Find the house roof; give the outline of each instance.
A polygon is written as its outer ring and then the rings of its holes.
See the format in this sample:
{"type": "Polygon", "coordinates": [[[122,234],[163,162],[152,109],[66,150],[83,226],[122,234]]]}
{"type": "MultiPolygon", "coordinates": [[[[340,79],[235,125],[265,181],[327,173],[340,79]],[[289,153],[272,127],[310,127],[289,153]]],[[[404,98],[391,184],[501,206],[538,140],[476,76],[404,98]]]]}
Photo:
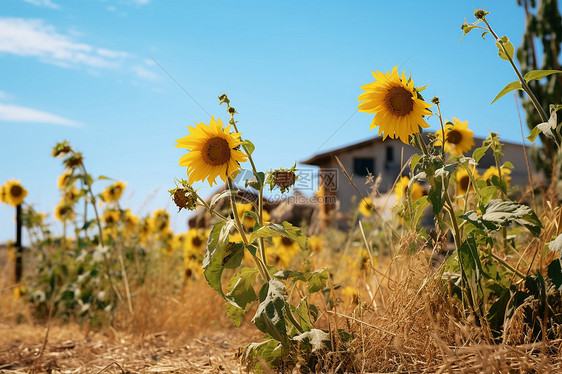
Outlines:
{"type": "MultiPolygon", "coordinates": [[[[371,146],[381,142],[383,142],[383,138],[380,136],[354,143],[349,145],[324,152],[314,155],[308,159],[301,161],[302,164],[315,165],[322,165],[329,161],[334,155],[337,155],[351,151],[371,146]]],[[[485,139],[486,138],[474,137],[474,139],[476,146],[480,146],[485,139]]],[[[395,142],[402,142],[398,139],[386,138],[388,139],[384,140],[387,144],[395,142]]],[[[512,142],[502,141],[503,144],[506,144],[520,146],[523,144],[514,143],[512,142]]],[[[422,136],[427,140],[427,133],[422,133],[422,136]]]]}

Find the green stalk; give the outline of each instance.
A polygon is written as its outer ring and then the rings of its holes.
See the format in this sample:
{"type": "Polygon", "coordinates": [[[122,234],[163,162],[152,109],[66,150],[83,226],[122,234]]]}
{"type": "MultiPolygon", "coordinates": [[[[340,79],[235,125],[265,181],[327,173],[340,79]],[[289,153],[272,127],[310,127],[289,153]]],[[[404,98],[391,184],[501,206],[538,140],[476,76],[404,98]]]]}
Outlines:
{"type": "MultiPolygon", "coordinates": [[[[231,208],[232,209],[235,223],[235,225],[240,234],[245,245],[247,246],[250,244],[238,216],[237,206],[236,204],[235,197],[231,192],[230,196],[231,208]]],[[[263,279],[267,282],[272,278],[266,266],[259,257],[253,256],[254,261],[263,279]]],[[[232,193],[234,189],[231,178],[227,178],[228,187],[232,193]]]]}
{"type": "MultiPolygon", "coordinates": [[[[505,47],[502,42],[500,44],[504,52],[507,57],[509,62],[516,74],[525,92],[527,93],[543,122],[548,122],[548,117],[546,113],[531,90],[527,83],[519,71],[505,47]]],[[[488,27],[488,31],[492,34],[496,41],[500,39],[492,29],[490,25],[484,17],[483,20],[488,27]]]]}

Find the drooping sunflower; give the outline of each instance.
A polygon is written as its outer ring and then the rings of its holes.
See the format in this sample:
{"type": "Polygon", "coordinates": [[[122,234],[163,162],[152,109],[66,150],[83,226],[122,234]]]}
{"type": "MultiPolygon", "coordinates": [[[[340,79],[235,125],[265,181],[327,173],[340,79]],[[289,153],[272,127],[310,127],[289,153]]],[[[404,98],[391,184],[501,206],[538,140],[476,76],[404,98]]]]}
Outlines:
{"type": "MultiPolygon", "coordinates": [[[[409,177],[403,175],[396,184],[395,189],[395,193],[397,200],[401,200],[402,198],[407,196],[408,190],[408,185],[410,181],[409,177]]],[[[411,185],[411,195],[412,201],[415,201],[423,196],[425,193],[424,188],[418,183],[416,182],[411,185]]]]}
{"type": "Polygon", "coordinates": [[[118,181],[117,182],[110,186],[105,189],[101,194],[104,201],[108,203],[111,202],[117,202],[121,197],[126,185],[124,182],[118,181]]]}
{"type": "Polygon", "coordinates": [[[358,101],[362,101],[358,106],[360,112],[375,113],[370,128],[379,127],[379,136],[383,133],[383,140],[387,137],[396,138],[407,144],[410,135],[420,132],[420,127],[425,128],[429,127],[422,116],[433,114],[428,109],[431,105],[420,99],[414,87],[414,83],[411,79],[407,79],[404,71],[400,77],[397,65],[390,73],[372,72],[375,81],[361,87],[365,92],[358,97],[358,101]]]}
{"type": "Polygon", "coordinates": [[[188,180],[190,184],[207,179],[211,187],[215,181],[218,176],[226,183],[228,177],[234,178],[240,169],[240,163],[247,161],[247,156],[241,151],[236,148],[241,144],[240,133],[230,133],[230,124],[224,128],[221,118],[216,121],[212,116],[209,126],[202,122],[197,124],[195,128],[188,126],[190,134],[180,139],[176,140],[177,143],[175,147],[189,149],[188,153],[180,158],[179,165],[187,167],[188,180]]]}
{"type": "Polygon", "coordinates": [[[59,176],[57,180],[57,184],[58,188],[62,190],[66,189],[71,181],[71,178],[73,174],[73,170],[69,170],[67,169],[59,176]]]}
{"type": "Polygon", "coordinates": [[[75,215],[73,205],[70,204],[64,200],[61,200],[57,206],[55,207],[55,211],[54,215],[59,221],[63,222],[65,221],[74,219],[75,215]]]}
{"type": "MultiPolygon", "coordinates": [[[[487,180],[495,176],[499,177],[499,173],[497,168],[495,167],[497,166],[492,166],[486,170],[483,175],[483,180],[487,180]]],[[[511,178],[508,174],[511,174],[511,170],[507,168],[501,167],[502,179],[505,180],[507,187],[509,187],[511,178]]]]}
{"type": "Polygon", "coordinates": [[[12,179],[4,183],[0,188],[0,195],[1,201],[7,204],[11,205],[15,207],[22,204],[24,200],[28,193],[26,189],[22,186],[20,182],[14,179],[12,179]]]}
{"type": "MultiPolygon", "coordinates": [[[[453,155],[459,156],[468,151],[475,145],[473,138],[474,131],[468,129],[468,121],[461,122],[458,118],[453,117],[452,126],[450,121],[447,121],[448,125],[445,126],[445,151],[453,155]]],[[[438,139],[434,142],[436,146],[441,146],[443,141],[443,131],[439,129],[436,133],[438,139]]]]}
{"type": "MultiPolygon", "coordinates": [[[[459,196],[460,195],[465,195],[467,192],[469,182],[470,178],[468,173],[466,169],[462,167],[457,170],[456,175],[457,187],[459,196]]],[[[479,178],[481,178],[480,177],[476,169],[474,169],[473,171],[472,169],[472,174],[475,180],[479,178]]],[[[474,186],[471,186],[471,190],[473,190],[474,186]]]]}

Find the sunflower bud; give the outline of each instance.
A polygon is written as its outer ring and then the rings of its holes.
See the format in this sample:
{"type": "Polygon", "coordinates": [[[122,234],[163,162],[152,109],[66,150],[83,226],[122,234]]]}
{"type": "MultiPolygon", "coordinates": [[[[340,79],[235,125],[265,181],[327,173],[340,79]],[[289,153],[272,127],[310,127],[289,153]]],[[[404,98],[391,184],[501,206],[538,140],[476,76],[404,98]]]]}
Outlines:
{"type": "Polygon", "coordinates": [[[52,155],[54,157],[63,157],[70,152],[72,152],[72,149],[70,145],[67,141],[62,141],[64,142],[57,143],[54,148],[53,146],[52,155]]]}
{"type": "Polygon", "coordinates": [[[79,166],[83,163],[83,158],[82,154],[79,152],[71,155],[65,160],[64,161],[65,166],[69,169],[79,166]]]}
{"type": "Polygon", "coordinates": [[[431,102],[436,105],[439,105],[440,103],[440,101],[438,97],[435,97],[431,99],[431,102]]]}
{"type": "Polygon", "coordinates": [[[484,19],[486,15],[490,14],[484,10],[480,9],[479,9],[475,11],[474,16],[478,19],[484,19]]]}
{"type": "Polygon", "coordinates": [[[221,103],[226,103],[229,107],[230,101],[227,96],[226,94],[222,94],[218,97],[220,101],[219,105],[223,104],[221,103]]]}
{"type": "Polygon", "coordinates": [[[274,190],[272,189],[279,186],[281,193],[285,193],[290,187],[294,185],[298,177],[295,173],[296,169],[296,163],[291,169],[285,169],[281,168],[269,173],[266,183],[270,185],[270,190],[274,190]]]}
{"type": "Polygon", "coordinates": [[[178,213],[182,209],[194,210],[197,206],[197,195],[194,189],[190,186],[188,182],[184,180],[179,181],[181,186],[179,186],[169,191],[172,199],[176,205],[179,208],[178,213]]]}

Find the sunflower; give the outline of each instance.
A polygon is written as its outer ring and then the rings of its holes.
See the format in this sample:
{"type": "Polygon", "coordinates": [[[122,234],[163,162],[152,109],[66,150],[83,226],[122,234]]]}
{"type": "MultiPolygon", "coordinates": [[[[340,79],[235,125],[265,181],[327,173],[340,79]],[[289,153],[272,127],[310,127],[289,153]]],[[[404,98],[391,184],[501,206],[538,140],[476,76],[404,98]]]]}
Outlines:
{"type": "Polygon", "coordinates": [[[120,219],[120,212],[116,210],[105,210],[102,215],[101,220],[106,226],[107,227],[112,227],[116,226],[120,219]]]}
{"type": "Polygon", "coordinates": [[[367,197],[367,198],[362,199],[359,205],[359,210],[362,215],[366,217],[370,217],[374,210],[373,203],[371,199],[372,198],[367,197]]]}
{"type": "MultiPolygon", "coordinates": [[[[447,125],[445,127],[445,151],[453,155],[459,156],[468,151],[475,145],[473,138],[474,131],[468,129],[468,121],[461,122],[459,119],[453,117],[452,126],[450,121],[447,121],[447,125]]],[[[443,130],[436,131],[437,139],[434,144],[437,146],[441,146],[443,141],[443,130]]]]}
{"type": "Polygon", "coordinates": [[[15,207],[22,204],[24,200],[28,193],[26,189],[23,187],[19,181],[13,179],[8,181],[0,187],[0,201],[7,204],[11,205],[15,207]]]}
{"type": "Polygon", "coordinates": [[[126,231],[129,235],[134,233],[135,232],[136,232],[139,221],[139,218],[133,214],[130,210],[131,209],[126,209],[123,213],[123,220],[125,227],[126,231]]]}
{"type": "Polygon", "coordinates": [[[414,88],[414,82],[410,79],[406,79],[404,71],[400,77],[397,66],[390,73],[372,72],[375,82],[370,83],[361,87],[365,92],[358,97],[358,101],[363,101],[358,105],[359,111],[370,113],[375,113],[370,128],[379,127],[379,136],[383,133],[383,140],[387,137],[398,138],[403,142],[408,144],[408,139],[410,135],[420,132],[420,127],[425,128],[429,127],[422,116],[433,114],[428,109],[431,105],[426,103],[418,97],[418,93],[414,88]]]}
{"type": "MultiPolygon", "coordinates": [[[[498,168],[497,170],[496,166],[492,166],[486,170],[483,175],[483,180],[488,180],[495,176],[499,177],[498,168]]],[[[501,167],[502,178],[506,183],[507,187],[509,187],[511,178],[508,174],[511,174],[511,170],[507,168],[501,167]]]]}
{"type": "Polygon", "coordinates": [[[71,181],[71,178],[73,174],[73,170],[66,170],[58,177],[57,182],[58,188],[62,190],[66,189],[71,181]]]}
{"type": "Polygon", "coordinates": [[[191,134],[175,141],[178,143],[175,147],[189,149],[188,153],[180,158],[179,165],[187,167],[188,180],[190,184],[207,179],[211,187],[215,182],[216,178],[219,177],[226,183],[228,177],[235,177],[240,169],[240,162],[244,162],[248,159],[244,153],[236,148],[241,144],[240,133],[230,133],[230,125],[223,128],[222,120],[218,118],[217,122],[212,116],[209,126],[203,123],[196,124],[195,128],[187,126],[191,134]]]}
{"type": "Polygon", "coordinates": [[[106,202],[116,202],[120,199],[123,192],[126,186],[125,182],[118,181],[104,190],[101,195],[103,200],[106,202]]]}
{"type": "MultiPolygon", "coordinates": [[[[467,193],[468,186],[470,178],[468,173],[467,170],[463,167],[462,167],[457,170],[456,175],[457,186],[459,195],[463,195],[467,193]]],[[[481,178],[475,168],[472,172],[473,177],[475,180],[479,178],[481,178]]],[[[473,190],[474,186],[471,186],[471,190],[473,190]]]]}
{"type": "MultiPolygon", "coordinates": [[[[395,192],[397,200],[401,200],[402,198],[407,196],[408,188],[410,181],[409,177],[403,176],[396,184],[395,188],[395,192]]],[[[415,201],[420,198],[425,194],[424,188],[418,183],[414,182],[411,187],[411,197],[413,201],[415,201]]]]}
{"type": "Polygon", "coordinates": [[[342,289],[342,297],[344,302],[346,306],[350,307],[354,307],[358,305],[359,299],[359,292],[357,288],[349,286],[347,286],[342,289]]]}
{"type": "MultiPolygon", "coordinates": [[[[245,228],[249,230],[253,229],[256,223],[255,218],[251,215],[247,215],[243,218],[245,212],[249,212],[253,211],[253,205],[250,203],[243,204],[237,204],[238,216],[245,228]]],[[[270,221],[271,217],[267,211],[263,210],[262,221],[263,219],[264,224],[269,221],[270,221]]]]}
{"type": "Polygon", "coordinates": [[[156,210],[153,214],[154,217],[150,219],[151,227],[153,231],[159,233],[157,232],[165,231],[169,226],[170,217],[168,212],[167,211],[163,209],[158,209],[160,210],[156,210]]]}
{"type": "Polygon", "coordinates": [[[313,236],[310,236],[308,241],[309,247],[312,252],[320,252],[322,249],[322,241],[321,237],[315,235],[311,235],[313,236]]]}
{"type": "Polygon", "coordinates": [[[75,213],[72,205],[63,200],[62,199],[56,207],[55,206],[55,211],[54,215],[59,221],[63,222],[65,221],[74,219],[75,213]]]}
{"type": "Polygon", "coordinates": [[[295,243],[289,239],[285,237],[274,237],[273,240],[274,246],[270,248],[267,248],[268,262],[274,264],[279,264],[285,267],[289,266],[292,259],[299,251],[299,246],[295,243]]]}
{"type": "Polygon", "coordinates": [[[207,235],[203,230],[192,228],[187,233],[184,240],[183,247],[183,253],[184,263],[187,267],[189,261],[200,258],[204,251],[206,247],[207,241],[207,235]]]}

